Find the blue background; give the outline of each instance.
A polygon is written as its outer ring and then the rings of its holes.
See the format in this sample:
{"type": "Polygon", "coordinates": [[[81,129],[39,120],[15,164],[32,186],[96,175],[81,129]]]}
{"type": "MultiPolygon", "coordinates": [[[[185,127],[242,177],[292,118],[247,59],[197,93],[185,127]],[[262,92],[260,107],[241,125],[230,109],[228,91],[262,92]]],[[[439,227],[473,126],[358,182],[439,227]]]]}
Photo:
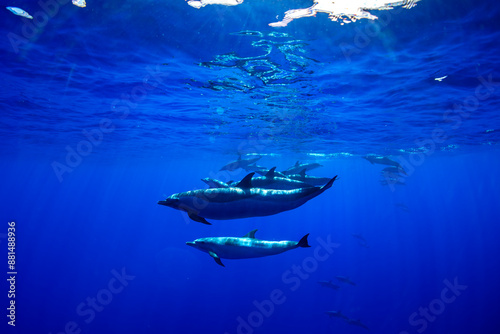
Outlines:
{"type": "MultiPolygon", "coordinates": [[[[182,1],[88,1],[85,9],[66,4],[30,32],[31,22],[2,9],[0,16],[1,81],[0,156],[0,244],[2,257],[7,261],[7,221],[15,220],[17,233],[16,328],[9,327],[3,314],[1,327],[10,333],[61,333],[71,321],[84,333],[238,333],[239,317],[246,321],[257,309],[254,303],[269,299],[273,290],[282,290],[285,300],[251,330],[255,333],[362,333],[367,330],[323,314],[336,309],[349,317],[359,319],[376,333],[492,333],[498,332],[500,207],[499,85],[481,86],[482,80],[499,82],[499,7],[495,1],[422,1],[414,8],[396,12],[370,12],[390,19],[385,23],[362,20],[345,25],[330,21],[325,14],[299,19],[280,29],[267,26],[288,9],[310,7],[310,1],[247,1],[236,7],[209,6],[196,10],[182,1]],[[273,216],[226,221],[212,221],[212,227],[196,223],[178,211],[155,204],[171,194],[205,187],[200,178],[241,179],[247,172],[221,173],[219,169],[240,154],[262,154],[259,164],[284,170],[299,160],[323,164],[311,175],[339,178],[329,190],[299,208],[273,216]],[[227,267],[219,267],[208,255],[186,246],[184,242],[207,236],[241,236],[256,228],[258,238],[273,240],[297,240],[309,232],[311,246],[268,258],[223,261],[227,267]],[[409,316],[440,298],[446,281],[455,281],[468,287],[424,328],[410,324],[409,316]],[[382,186],[379,182],[382,167],[360,158],[369,153],[389,155],[406,165],[405,185],[382,186]],[[90,320],[76,309],[89,298],[104,297],[116,270],[135,277],[90,320]],[[295,291],[283,277],[294,265],[301,266],[317,262],[295,291]],[[311,261],[320,238],[339,244],[325,261],[311,261]],[[342,284],[338,292],[319,286],[318,280],[335,280],[336,275],[349,276],[357,286],[342,284]],[[370,248],[361,247],[352,235],[360,232],[366,239],[370,248]],[[466,107],[460,115],[456,106],[466,107]],[[448,75],[442,82],[433,79],[448,75]]],[[[12,1],[2,5],[21,7],[33,15],[42,11],[36,2],[12,1]]],[[[5,313],[8,303],[5,265],[0,302],[5,313]]]]}

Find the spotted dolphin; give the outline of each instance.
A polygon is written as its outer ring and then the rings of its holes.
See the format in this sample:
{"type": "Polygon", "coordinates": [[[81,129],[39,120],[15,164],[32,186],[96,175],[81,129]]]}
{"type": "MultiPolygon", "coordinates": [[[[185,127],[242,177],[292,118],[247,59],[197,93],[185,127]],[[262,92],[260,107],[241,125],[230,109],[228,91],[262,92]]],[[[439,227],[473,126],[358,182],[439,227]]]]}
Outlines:
{"type": "Polygon", "coordinates": [[[186,242],[186,244],[207,253],[214,258],[217,264],[224,266],[221,260],[222,258],[229,259],[239,259],[254,258],[275,255],[300,247],[310,247],[307,239],[309,234],[307,234],[297,242],[293,241],[274,241],[260,240],[255,238],[255,234],[257,230],[252,230],[243,237],[212,237],[196,239],[192,242],[186,242]]]}
{"type": "Polygon", "coordinates": [[[304,169],[298,174],[293,174],[287,175],[288,178],[306,183],[315,186],[319,186],[323,185],[328,182],[331,178],[319,177],[318,177],[306,175],[306,169],[304,169]]]}
{"type": "Polygon", "coordinates": [[[239,169],[237,168],[242,168],[244,169],[250,165],[251,164],[253,164],[260,159],[261,159],[261,156],[253,157],[251,157],[243,159],[240,154],[238,159],[227,164],[220,169],[221,171],[224,170],[233,171],[239,169]]]}
{"type": "Polygon", "coordinates": [[[337,290],[341,287],[335,284],[331,281],[318,281],[319,284],[323,287],[331,288],[332,289],[337,290]]]}
{"type": "Polygon", "coordinates": [[[301,181],[295,180],[290,179],[286,177],[285,178],[276,176],[275,172],[276,167],[272,167],[263,177],[253,177],[251,181],[252,187],[265,189],[284,190],[290,190],[299,188],[303,188],[314,187],[307,183],[301,181]]]}
{"type": "MultiPolygon", "coordinates": [[[[256,170],[256,174],[257,173],[261,175],[264,176],[268,173],[269,173],[271,169],[265,169],[263,170],[256,170]]],[[[278,177],[287,178],[288,176],[274,169],[274,176],[278,177]]]]}
{"type": "Polygon", "coordinates": [[[355,283],[351,281],[348,277],[342,276],[336,276],[336,279],[344,283],[350,284],[352,285],[356,285],[355,283]]]}
{"type": "Polygon", "coordinates": [[[331,317],[335,317],[344,319],[348,319],[348,317],[347,317],[340,311],[326,311],[325,314],[329,315],[331,317]]]}
{"type": "Polygon", "coordinates": [[[358,319],[349,319],[350,318],[346,319],[346,321],[348,324],[358,326],[368,330],[370,329],[358,319]]]}
{"type": "Polygon", "coordinates": [[[321,164],[317,163],[300,164],[298,160],[295,165],[282,172],[283,174],[287,175],[296,174],[300,172],[305,169],[306,171],[314,169],[322,166],[321,164]]]}
{"type": "Polygon", "coordinates": [[[332,178],[328,183],[321,187],[315,187],[301,188],[290,190],[271,190],[252,187],[251,179],[254,173],[250,173],[241,181],[236,186],[232,186],[228,188],[220,188],[200,189],[171,195],[165,200],[157,202],[162,205],[186,212],[192,220],[206,224],[210,224],[206,219],[224,220],[246,218],[260,216],[267,216],[294,209],[302,205],[311,199],[319,195],[331,187],[337,177],[332,178]]]}
{"type": "Polygon", "coordinates": [[[404,171],[404,168],[397,162],[385,156],[382,156],[373,154],[369,154],[364,157],[363,158],[367,160],[372,164],[380,164],[384,165],[393,166],[403,171],[404,171]]]}

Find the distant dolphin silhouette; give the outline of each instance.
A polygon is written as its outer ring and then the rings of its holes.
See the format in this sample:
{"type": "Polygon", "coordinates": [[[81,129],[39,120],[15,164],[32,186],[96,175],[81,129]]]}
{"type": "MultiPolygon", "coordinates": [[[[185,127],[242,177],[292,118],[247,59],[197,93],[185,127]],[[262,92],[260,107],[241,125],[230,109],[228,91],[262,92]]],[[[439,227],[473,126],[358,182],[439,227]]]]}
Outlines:
{"type": "Polygon", "coordinates": [[[364,156],[363,158],[367,160],[372,164],[379,164],[392,166],[396,167],[400,169],[404,172],[404,168],[397,162],[387,157],[371,154],[364,156]]]}
{"type": "Polygon", "coordinates": [[[335,284],[331,281],[318,281],[319,284],[323,287],[331,288],[332,289],[337,290],[341,287],[335,284]]]}
{"type": "Polygon", "coordinates": [[[325,314],[329,315],[331,317],[335,317],[345,319],[349,319],[340,311],[326,311],[325,314]]]}
{"type": "Polygon", "coordinates": [[[345,283],[353,285],[357,285],[355,283],[351,281],[348,277],[342,276],[336,276],[336,280],[337,279],[342,282],[345,283]]]}

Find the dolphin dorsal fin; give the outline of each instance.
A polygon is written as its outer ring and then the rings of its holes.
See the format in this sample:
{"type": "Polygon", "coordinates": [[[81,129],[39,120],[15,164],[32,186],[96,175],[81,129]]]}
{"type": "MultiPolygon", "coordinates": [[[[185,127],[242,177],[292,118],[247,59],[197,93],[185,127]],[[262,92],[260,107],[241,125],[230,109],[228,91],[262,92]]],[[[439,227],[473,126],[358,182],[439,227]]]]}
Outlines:
{"type": "Polygon", "coordinates": [[[276,167],[271,168],[266,174],[265,177],[268,178],[273,178],[274,176],[274,172],[275,174],[276,167]]]}
{"type": "Polygon", "coordinates": [[[257,230],[258,229],[255,229],[246,234],[243,238],[255,238],[255,234],[257,230]]]}
{"type": "Polygon", "coordinates": [[[237,161],[241,161],[242,159],[241,155],[239,155],[237,161]]]}
{"type": "Polygon", "coordinates": [[[299,174],[303,177],[307,176],[306,175],[306,168],[304,168],[299,174]]]}
{"type": "Polygon", "coordinates": [[[295,165],[297,168],[300,164],[300,163],[298,160],[295,165]]]}
{"type": "Polygon", "coordinates": [[[237,187],[244,189],[252,188],[252,184],[251,180],[255,172],[252,172],[245,176],[236,186],[237,187]]]}

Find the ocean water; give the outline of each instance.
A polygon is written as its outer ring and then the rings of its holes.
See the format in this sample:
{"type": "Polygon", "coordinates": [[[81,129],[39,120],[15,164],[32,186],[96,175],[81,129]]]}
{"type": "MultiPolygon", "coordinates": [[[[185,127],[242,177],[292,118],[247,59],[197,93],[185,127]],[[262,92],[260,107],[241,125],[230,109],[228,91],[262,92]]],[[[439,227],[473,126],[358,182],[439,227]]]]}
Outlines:
{"type": "Polygon", "coordinates": [[[1,333],[395,333],[497,333],[499,327],[500,171],[500,7],[496,1],[423,0],[388,10],[369,10],[376,20],[345,16],[332,22],[326,13],[295,19],[283,28],[268,25],[284,19],[286,10],[312,7],[313,2],[247,0],[234,6],[208,4],[198,10],[184,1],[88,1],[82,9],[65,0],[41,2],[12,0],[1,5],[22,8],[34,18],[19,17],[6,9],[0,9],[0,139],[0,165],[1,333]],[[322,164],[309,175],[338,178],[330,189],[296,209],[271,216],[229,220],[212,220],[210,226],[191,221],[184,213],[156,203],[175,193],[207,187],[200,179],[210,177],[225,181],[242,179],[249,171],[220,171],[221,167],[239,157],[261,157],[257,164],[282,171],[298,162],[322,164]],[[242,236],[255,228],[260,239],[297,241],[308,232],[310,246],[270,257],[223,261],[225,267],[218,266],[210,256],[185,244],[201,237],[242,236]],[[368,154],[387,156],[401,164],[407,173],[394,178],[381,175],[384,166],[362,159],[368,154]],[[369,330],[324,312],[337,310],[350,319],[359,319],[369,330]],[[323,287],[317,281],[331,281],[341,287],[337,290],[323,287]],[[335,276],[348,276],[356,285],[341,283],[335,276]]]}

